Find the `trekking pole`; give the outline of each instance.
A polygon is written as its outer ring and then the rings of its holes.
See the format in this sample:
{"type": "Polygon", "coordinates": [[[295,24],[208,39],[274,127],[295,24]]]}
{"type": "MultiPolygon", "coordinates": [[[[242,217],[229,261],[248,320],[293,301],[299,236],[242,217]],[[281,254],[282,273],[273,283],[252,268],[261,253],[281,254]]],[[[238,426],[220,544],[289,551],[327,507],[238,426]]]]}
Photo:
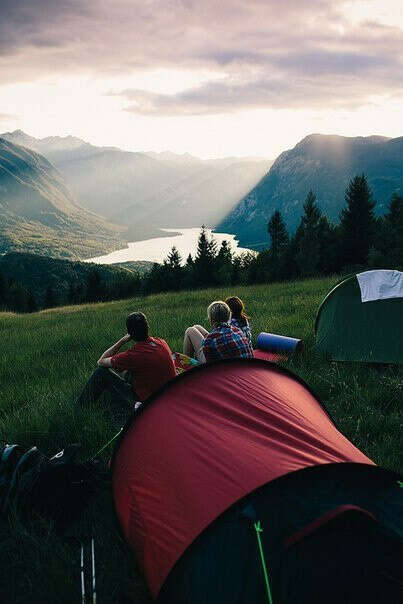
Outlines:
{"type": "Polygon", "coordinates": [[[92,568],[92,604],[96,604],[96,586],[95,565],[95,555],[94,538],[92,538],[91,541],[91,548],[92,568]]]}
{"type": "MultiPolygon", "coordinates": [[[[95,559],[95,544],[93,536],[91,539],[91,543],[88,547],[88,553],[91,557],[91,560],[89,561],[87,556],[87,570],[90,565],[91,567],[91,587],[89,588],[91,592],[91,598],[92,604],[96,604],[97,599],[96,594],[96,582],[95,559]]],[[[84,542],[80,541],[81,550],[80,551],[80,560],[81,582],[81,600],[82,604],[86,604],[87,602],[86,586],[85,565],[85,547],[84,542]]],[[[89,582],[87,577],[87,587],[89,587],[89,582]]]]}
{"type": "Polygon", "coordinates": [[[81,588],[82,604],[86,604],[85,586],[84,565],[84,546],[82,541],[80,541],[81,550],[80,551],[80,559],[81,579],[81,588]]]}

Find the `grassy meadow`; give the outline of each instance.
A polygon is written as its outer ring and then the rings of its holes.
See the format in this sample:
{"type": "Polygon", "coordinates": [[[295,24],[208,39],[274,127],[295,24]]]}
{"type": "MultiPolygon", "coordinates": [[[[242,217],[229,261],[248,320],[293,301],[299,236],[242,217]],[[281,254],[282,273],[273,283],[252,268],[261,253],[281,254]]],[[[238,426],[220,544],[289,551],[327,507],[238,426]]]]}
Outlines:
{"type": "MultiPolygon", "coordinates": [[[[125,316],[134,309],[147,313],[153,334],[166,339],[173,351],[181,351],[183,331],[194,322],[206,325],[206,306],[213,300],[237,293],[244,301],[255,334],[266,331],[302,338],[306,344],[301,356],[287,365],[305,379],[322,400],[342,431],[359,448],[381,466],[402,471],[403,431],[403,368],[328,362],[313,352],[314,337],[313,328],[317,307],[336,279],[323,279],[280,284],[174,293],[107,303],[59,308],[30,315],[0,314],[1,363],[0,368],[0,439],[9,443],[18,443],[27,447],[35,445],[48,454],[54,454],[70,442],[81,442],[83,459],[94,454],[117,430],[126,413],[111,414],[109,401],[105,398],[92,410],[75,411],[74,401],[94,367],[98,356],[125,332],[125,316]]],[[[35,518],[29,526],[13,515],[9,523],[0,527],[0,585],[1,603],[36,602],[54,604],[80,602],[79,546],[57,536],[48,522],[35,518]]],[[[105,492],[92,501],[80,520],[71,527],[71,536],[82,537],[91,533],[95,538],[99,602],[146,604],[149,599],[133,558],[120,538],[115,522],[110,491],[105,487],[105,492]]]]}

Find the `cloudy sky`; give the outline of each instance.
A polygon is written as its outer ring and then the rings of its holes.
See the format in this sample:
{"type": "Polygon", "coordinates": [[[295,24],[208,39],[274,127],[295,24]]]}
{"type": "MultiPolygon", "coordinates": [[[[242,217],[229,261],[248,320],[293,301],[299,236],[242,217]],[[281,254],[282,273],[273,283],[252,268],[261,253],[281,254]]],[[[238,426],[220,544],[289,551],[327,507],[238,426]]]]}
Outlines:
{"type": "Polygon", "coordinates": [[[115,145],[126,149],[188,152],[204,157],[232,155],[249,155],[273,158],[311,132],[334,133],[350,136],[376,134],[403,136],[403,10],[400,0],[168,0],[0,0],[0,132],[20,128],[36,137],[73,134],[98,145],[115,145]]]}

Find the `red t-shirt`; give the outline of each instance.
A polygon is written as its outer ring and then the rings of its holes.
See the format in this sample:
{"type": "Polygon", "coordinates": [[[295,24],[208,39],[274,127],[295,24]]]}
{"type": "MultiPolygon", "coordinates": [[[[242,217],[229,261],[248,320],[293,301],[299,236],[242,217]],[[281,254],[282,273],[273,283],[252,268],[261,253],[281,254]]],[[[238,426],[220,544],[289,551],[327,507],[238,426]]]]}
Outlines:
{"type": "Polygon", "coordinates": [[[171,351],[168,345],[164,340],[159,338],[149,337],[146,341],[137,342],[130,350],[116,354],[111,357],[111,363],[113,368],[117,371],[129,370],[133,372],[133,377],[132,384],[133,390],[142,401],[146,399],[150,394],[161,386],[170,379],[176,376],[176,371],[171,351]]]}

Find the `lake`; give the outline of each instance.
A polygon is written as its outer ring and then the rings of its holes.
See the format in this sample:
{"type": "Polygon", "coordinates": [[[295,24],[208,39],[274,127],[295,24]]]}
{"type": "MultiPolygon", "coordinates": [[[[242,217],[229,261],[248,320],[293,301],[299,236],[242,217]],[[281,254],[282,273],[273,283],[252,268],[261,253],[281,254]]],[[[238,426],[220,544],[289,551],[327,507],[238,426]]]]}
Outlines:
{"type": "MultiPolygon", "coordinates": [[[[106,255],[84,260],[87,262],[92,262],[102,264],[110,264],[138,260],[142,260],[161,263],[167,256],[174,245],[177,248],[184,262],[190,253],[194,258],[197,248],[197,243],[200,232],[200,228],[192,228],[180,229],[173,228],[169,229],[160,229],[163,231],[181,233],[172,235],[128,243],[128,247],[123,249],[118,250],[106,255]]],[[[224,239],[230,243],[232,251],[237,255],[251,250],[239,247],[234,235],[225,233],[212,233],[211,229],[206,229],[209,236],[213,235],[219,247],[224,239]]]]}

